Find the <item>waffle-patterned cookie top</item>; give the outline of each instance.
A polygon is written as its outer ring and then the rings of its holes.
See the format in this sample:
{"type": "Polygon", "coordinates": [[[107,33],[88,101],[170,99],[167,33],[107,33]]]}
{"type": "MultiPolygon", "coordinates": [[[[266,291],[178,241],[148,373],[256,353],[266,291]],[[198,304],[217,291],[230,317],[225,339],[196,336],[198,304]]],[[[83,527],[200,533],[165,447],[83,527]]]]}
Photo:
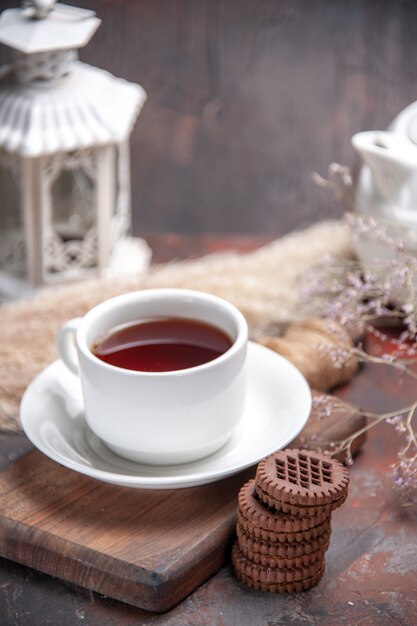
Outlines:
{"type": "Polygon", "coordinates": [[[276,500],[286,502],[297,505],[312,506],[329,504],[338,500],[346,495],[349,483],[349,473],[343,465],[334,459],[320,453],[304,450],[293,450],[287,449],[274,453],[259,463],[256,475],[256,482],[263,491],[276,500]]]}

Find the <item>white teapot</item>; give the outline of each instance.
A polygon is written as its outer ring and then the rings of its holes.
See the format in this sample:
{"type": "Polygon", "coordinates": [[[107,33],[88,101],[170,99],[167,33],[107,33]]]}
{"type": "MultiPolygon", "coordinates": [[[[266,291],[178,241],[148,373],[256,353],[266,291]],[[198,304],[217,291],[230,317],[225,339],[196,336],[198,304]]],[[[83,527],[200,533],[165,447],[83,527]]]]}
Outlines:
{"type": "MultiPolygon", "coordinates": [[[[401,112],[394,120],[386,131],[370,131],[357,133],[352,138],[352,144],[362,158],[364,163],[359,176],[355,198],[355,208],[357,212],[381,222],[389,236],[402,239],[407,248],[417,251],[417,102],[414,102],[401,112]]],[[[369,238],[358,245],[358,255],[367,260],[373,258],[390,258],[393,254],[380,243],[369,238]]]]}

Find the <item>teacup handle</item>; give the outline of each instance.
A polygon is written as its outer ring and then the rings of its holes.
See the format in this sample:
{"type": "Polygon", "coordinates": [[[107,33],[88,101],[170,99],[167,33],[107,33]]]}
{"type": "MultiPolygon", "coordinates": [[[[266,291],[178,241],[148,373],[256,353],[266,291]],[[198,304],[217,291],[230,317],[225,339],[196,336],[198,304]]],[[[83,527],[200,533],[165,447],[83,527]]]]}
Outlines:
{"type": "Polygon", "coordinates": [[[78,368],[79,370],[77,351],[75,341],[75,334],[81,319],[79,316],[78,318],[74,318],[64,323],[58,331],[56,338],[56,345],[59,356],[69,370],[76,375],[78,375],[78,368]]]}

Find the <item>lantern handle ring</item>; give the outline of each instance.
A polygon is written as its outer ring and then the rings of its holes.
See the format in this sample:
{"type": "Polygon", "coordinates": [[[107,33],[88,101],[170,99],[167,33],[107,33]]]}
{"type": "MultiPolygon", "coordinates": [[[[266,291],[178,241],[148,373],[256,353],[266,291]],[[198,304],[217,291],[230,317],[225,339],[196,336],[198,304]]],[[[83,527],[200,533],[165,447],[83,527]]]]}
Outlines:
{"type": "Polygon", "coordinates": [[[56,6],[56,0],[22,0],[22,8],[30,19],[40,20],[41,19],[46,19],[54,9],[62,13],[62,12],[77,20],[87,19],[95,16],[96,14],[95,10],[86,9],[68,5],[60,4],[56,6]]]}
{"type": "Polygon", "coordinates": [[[24,0],[22,3],[22,9],[32,9],[31,17],[35,19],[45,19],[53,9],[56,2],[56,0],[24,0]]]}

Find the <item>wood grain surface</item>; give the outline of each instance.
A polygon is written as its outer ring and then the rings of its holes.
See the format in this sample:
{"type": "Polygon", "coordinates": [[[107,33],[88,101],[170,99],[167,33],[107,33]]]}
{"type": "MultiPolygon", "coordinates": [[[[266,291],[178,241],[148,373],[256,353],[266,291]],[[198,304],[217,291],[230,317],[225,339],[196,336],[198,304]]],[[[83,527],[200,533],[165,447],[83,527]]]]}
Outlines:
{"type": "MultiPolygon", "coordinates": [[[[179,490],[147,490],[123,488],[94,480],[60,466],[37,451],[32,451],[0,474],[0,555],[22,564],[121,601],[152,611],[165,611],[176,605],[218,570],[229,559],[229,548],[235,532],[238,489],[254,474],[254,468],[209,485],[179,490]]],[[[309,438],[316,433],[323,439],[322,433],[325,428],[340,440],[358,427],[358,419],[337,415],[323,420],[312,419],[308,426],[309,438]]]]}
{"type": "MultiPolygon", "coordinates": [[[[325,217],[341,215],[342,210],[326,192],[316,187],[311,178],[313,171],[325,175],[332,160],[350,165],[358,163],[349,140],[356,131],[385,128],[397,113],[417,98],[417,38],[415,34],[417,3],[407,0],[279,0],[72,0],[68,3],[92,8],[102,19],[102,25],[86,48],[81,50],[81,59],[143,86],[149,97],[132,135],[132,170],[134,235],[157,231],[191,233],[208,232],[283,232],[325,217]]],[[[18,0],[0,0],[0,9],[19,5],[18,0]]],[[[0,45],[0,62],[8,59],[7,49],[0,45]]]]}
{"type": "Polygon", "coordinates": [[[237,493],[246,476],[240,475],[202,487],[167,491],[130,489],[99,482],[65,469],[34,450],[0,475],[0,554],[41,571],[148,610],[161,611],[171,608],[218,570],[225,560],[229,542],[234,530],[237,493]]]}

